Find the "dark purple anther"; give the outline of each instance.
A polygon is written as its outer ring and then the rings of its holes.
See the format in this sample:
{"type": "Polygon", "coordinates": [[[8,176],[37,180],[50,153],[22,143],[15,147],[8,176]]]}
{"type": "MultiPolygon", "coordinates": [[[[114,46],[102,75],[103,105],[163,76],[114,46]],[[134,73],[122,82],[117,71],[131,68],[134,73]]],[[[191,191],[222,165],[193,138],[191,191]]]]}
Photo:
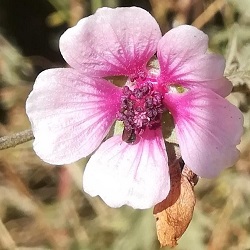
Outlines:
{"type": "Polygon", "coordinates": [[[123,94],[127,97],[129,97],[132,93],[132,92],[129,88],[128,86],[124,86],[123,89],[123,94]]]}
{"type": "Polygon", "coordinates": [[[143,97],[143,91],[142,93],[141,89],[135,88],[137,89],[134,89],[133,93],[134,97],[138,99],[142,99],[143,97]]]}
{"type": "Polygon", "coordinates": [[[122,136],[122,140],[130,144],[133,144],[136,140],[136,136],[135,131],[134,129],[128,130],[125,128],[124,128],[122,136]]]}
{"type": "Polygon", "coordinates": [[[138,83],[132,91],[127,85],[123,89],[122,102],[120,110],[117,115],[117,120],[123,121],[124,125],[124,129],[122,137],[123,141],[130,143],[134,143],[138,135],[142,135],[146,129],[156,129],[160,127],[161,123],[161,115],[164,111],[163,100],[163,96],[161,93],[154,91],[154,86],[151,82],[146,82],[139,85],[138,83]]]}
{"type": "Polygon", "coordinates": [[[147,108],[151,108],[153,104],[153,98],[154,97],[150,96],[146,98],[145,103],[145,107],[147,108]]]}

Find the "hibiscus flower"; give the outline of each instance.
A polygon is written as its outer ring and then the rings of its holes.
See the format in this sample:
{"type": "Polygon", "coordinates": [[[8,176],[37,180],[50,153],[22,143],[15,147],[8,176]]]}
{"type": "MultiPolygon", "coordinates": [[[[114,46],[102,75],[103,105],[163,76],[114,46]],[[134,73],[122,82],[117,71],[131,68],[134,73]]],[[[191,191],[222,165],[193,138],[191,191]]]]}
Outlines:
{"type": "Polygon", "coordinates": [[[206,34],[192,26],[185,25],[172,29],[162,37],[158,24],[148,12],[140,8],[132,7],[130,8],[100,8],[95,14],[80,20],[76,26],[69,29],[60,37],[60,51],[70,67],[45,70],[37,77],[33,90],[27,99],[27,113],[31,122],[35,138],[34,149],[39,157],[48,163],[61,165],[71,163],[93,153],[84,171],[83,182],[83,189],[92,196],[100,196],[109,206],[118,207],[126,204],[136,208],[149,208],[166,198],[170,188],[167,150],[162,132],[164,112],[172,115],[182,157],[193,172],[202,177],[214,177],[224,168],[232,166],[240,155],[235,145],[239,144],[243,129],[242,124],[243,120],[241,112],[224,98],[232,91],[232,85],[223,75],[225,64],[223,57],[208,52],[208,38],[206,34]],[[123,122],[124,128],[123,133],[105,139],[116,120],[123,122]],[[123,85],[116,83],[114,76],[126,76],[123,85]]]}

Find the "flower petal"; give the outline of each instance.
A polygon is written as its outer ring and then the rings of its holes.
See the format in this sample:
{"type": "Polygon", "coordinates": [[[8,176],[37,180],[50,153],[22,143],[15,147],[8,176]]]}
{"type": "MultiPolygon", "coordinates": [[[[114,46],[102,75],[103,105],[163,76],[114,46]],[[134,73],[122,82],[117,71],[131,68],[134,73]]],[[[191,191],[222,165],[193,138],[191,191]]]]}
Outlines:
{"type": "Polygon", "coordinates": [[[82,71],[83,72],[97,76],[131,75],[140,73],[145,67],[149,59],[153,56],[156,51],[157,43],[161,37],[161,33],[158,25],[154,18],[146,11],[140,8],[134,7],[129,8],[118,8],[114,9],[108,8],[99,8],[96,13],[79,21],[75,27],[69,29],[61,36],[60,43],[61,53],[69,65],[82,71]]]}
{"type": "Polygon", "coordinates": [[[237,161],[239,154],[236,145],[240,143],[240,138],[243,132],[243,117],[239,109],[220,96],[209,90],[202,89],[199,91],[198,89],[181,94],[167,94],[165,97],[165,102],[173,116],[176,124],[177,134],[182,157],[189,168],[190,168],[198,175],[202,177],[214,177],[223,169],[231,166],[237,161]]]}
{"type": "Polygon", "coordinates": [[[72,69],[50,69],[41,73],[36,80],[33,90],[29,96],[26,105],[27,113],[31,122],[35,138],[34,145],[34,149],[39,156],[45,161],[52,164],[63,164],[70,163],[88,155],[94,151],[99,145],[111,127],[115,119],[116,113],[119,108],[120,96],[120,89],[103,79],[92,79],[78,73],[72,69]]]}
{"type": "Polygon", "coordinates": [[[138,143],[132,145],[122,141],[121,136],[115,136],[105,141],[91,158],[86,167],[83,178],[83,189],[92,196],[99,195],[110,207],[119,207],[125,204],[133,207],[142,209],[149,208],[166,198],[170,188],[169,172],[168,168],[167,157],[164,141],[160,130],[148,130],[143,134],[138,143]]]}
{"type": "Polygon", "coordinates": [[[232,84],[223,76],[225,67],[225,61],[222,56],[209,53],[206,53],[208,46],[208,38],[206,34],[194,27],[186,25],[182,25],[167,32],[159,42],[157,49],[161,73],[159,79],[159,80],[168,84],[180,84],[185,87],[205,87],[210,89],[224,97],[230,93],[232,89],[232,84]]]}

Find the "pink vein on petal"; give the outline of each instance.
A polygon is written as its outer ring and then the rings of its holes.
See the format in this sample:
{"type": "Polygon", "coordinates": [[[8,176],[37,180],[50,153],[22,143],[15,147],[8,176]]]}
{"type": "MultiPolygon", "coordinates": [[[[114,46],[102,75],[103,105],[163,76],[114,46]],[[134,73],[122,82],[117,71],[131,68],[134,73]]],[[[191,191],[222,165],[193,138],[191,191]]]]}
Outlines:
{"type": "Polygon", "coordinates": [[[160,130],[149,130],[144,137],[142,137],[138,143],[132,145],[122,141],[121,136],[116,136],[109,139],[101,145],[91,158],[87,165],[84,173],[83,182],[84,190],[88,193],[93,196],[99,195],[109,206],[116,207],[126,204],[136,208],[149,208],[165,198],[169,190],[170,185],[167,161],[167,157],[164,142],[160,130]]]}
{"type": "Polygon", "coordinates": [[[208,89],[194,89],[182,94],[170,93],[166,94],[165,98],[165,102],[170,111],[173,115],[175,121],[178,139],[180,146],[182,156],[186,164],[197,174],[203,177],[214,177],[224,168],[232,166],[236,161],[238,159],[239,153],[236,147],[240,141],[239,139],[243,132],[243,118],[239,109],[220,96],[208,89]]]}
{"type": "Polygon", "coordinates": [[[32,124],[35,139],[34,148],[37,154],[45,161],[54,164],[66,164],[77,160],[88,155],[97,148],[110,129],[116,117],[116,114],[120,106],[120,102],[121,90],[109,82],[103,79],[94,78],[90,78],[72,69],[51,69],[41,73],[37,79],[34,88],[27,101],[27,113],[32,124]],[[66,93],[64,95],[59,93],[66,93]]]}

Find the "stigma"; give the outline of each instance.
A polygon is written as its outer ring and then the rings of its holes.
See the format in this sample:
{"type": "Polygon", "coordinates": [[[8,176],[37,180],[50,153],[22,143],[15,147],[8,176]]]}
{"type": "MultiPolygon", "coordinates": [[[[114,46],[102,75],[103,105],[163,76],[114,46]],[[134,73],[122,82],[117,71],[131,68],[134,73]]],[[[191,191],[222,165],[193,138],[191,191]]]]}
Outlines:
{"type": "Polygon", "coordinates": [[[121,99],[121,105],[120,109],[117,114],[117,120],[122,121],[124,125],[124,129],[122,139],[128,143],[134,143],[138,135],[142,135],[147,128],[151,130],[155,130],[161,126],[161,122],[162,114],[164,111],[163,99],[163,95],[160,91],[156,89],[157,83],[153,83],[149,81],[144,82],[136,85],[133,89],[126,86],[123,87],[121,99]]]}

